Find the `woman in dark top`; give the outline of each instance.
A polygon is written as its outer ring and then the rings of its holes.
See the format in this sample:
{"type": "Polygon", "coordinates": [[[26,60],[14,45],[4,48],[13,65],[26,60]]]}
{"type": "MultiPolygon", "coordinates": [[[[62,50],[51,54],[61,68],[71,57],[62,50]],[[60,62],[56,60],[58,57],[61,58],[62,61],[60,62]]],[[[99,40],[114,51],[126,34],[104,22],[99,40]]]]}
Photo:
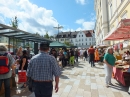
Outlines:
{"type": "MultiPolygon", "coordinates": [[[[27,51],[25,49],[23,52],[23,56],[21,57],[20,68],[18,69],[23,70],[27,70],[28,64],[28,60],[27,51]]],[[[20,88],[26,88],[26,83],[24,83],[24,85],[20,88]]]]}
{"type": "Polygon", "coordinates": [[[21,58],[20,66],[20,70],[27,70],[28,64],[28,60],[27,51],[25,49],[23,52],[23,56],[21,58]]]}

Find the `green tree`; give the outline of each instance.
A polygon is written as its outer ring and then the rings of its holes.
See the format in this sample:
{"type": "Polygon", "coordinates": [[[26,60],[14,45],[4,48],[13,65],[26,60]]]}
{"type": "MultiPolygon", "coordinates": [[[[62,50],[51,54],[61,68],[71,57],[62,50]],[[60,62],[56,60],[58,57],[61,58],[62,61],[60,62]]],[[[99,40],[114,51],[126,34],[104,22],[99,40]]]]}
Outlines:
{"type": "Polygon", "coordinates": [[[65,41],[64,44],[68,46],[72,46],[74,45],[69,42],[65,41]]]}
{"type": "Polygon", "coordinates": [[[16,15],[11,21],[11,23],[12,27],[17,28],[18,28],[18,20],[16,15]]]}
{"type": "Polygon", "coordinates": [[[48,34],[48,30],[44,36],[44,38],[49,39],[50,38],[48,34]]]}
{"type": "MultiPolygon", "coordinates": [[[[16,15],[13,19],[12,17],[11,24],[12,27],[17,29],[18,27],[18,19],[16,15]]],[[[14,46],[15,44],[16,48],[20,40],[18,39],[16,39],[10,38],[10,42],[14,42],[14,46]]]]}
{"type": "Polygon", "coordinates": [[[37,36],[41,36],[40,35],[37,31],[35,35],[37,36]]]}

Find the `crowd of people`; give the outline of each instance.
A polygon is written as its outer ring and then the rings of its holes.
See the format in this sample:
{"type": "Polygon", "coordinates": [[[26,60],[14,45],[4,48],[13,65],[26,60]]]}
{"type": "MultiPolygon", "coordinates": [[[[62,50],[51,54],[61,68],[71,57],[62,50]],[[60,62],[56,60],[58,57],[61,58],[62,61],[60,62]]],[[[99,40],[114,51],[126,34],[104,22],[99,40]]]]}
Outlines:
{"type": "MultiPolygon", "coordinates": [[[[5,97],[10,97],[10,78],[12,77],[12,73],[14,77],[17,73],[18,75],[18,71],[21,70],[25,70],[27,71],[29,61],[31,58],[30,54],[30,50],[28,46],[27,48],[23,50],[23,48],[21,47],[18,48],[14,56],[14,53],[9,53],[7,47],[4,45],[0,45],[0,63],[3,63],[1,64],[0,64],[1,68],[0,66],[0,89],[3,81],[4,82],[5,88],[5,97]],[[8,64],[5,64],[6,63],[8,64]]],[[[27,86],[26,83],[24,83],[21,88],[25,88],[27,86]]]]}
{"type": "MultiPolygon", "coordinates": [[[[4,82],[5,88],[5,97],[10,97],[10,79],[12,75],[18,74],[18,71],[21,70],[26,70],[27,72],[27,77],[28,77],[32,78],[34,85],[34,92],[36,97],[43,97],[43,95],[51,95],[48,97],[51,97],[52,93],[53,86],[52,81],[53,83],[53,78],[55,75],[55,88],[56,92],[58,91],[59,77],[61,73],[59,66],[58,61],[61,61],[63,67],[68,66],[72,66],[73,68],[76,62],[77,64],[79,58],[83,61],[88,61],[91,65],[91,67],[94,67],[95,65],[94,63],[99,61],[103,62],[103,55],[105,64],[107,64],[105,68],[107,72],[106,79],[106,83],[112,83],[110,82],[111,80],[112,66],[114,66],[115,59],[114,58],[112,54],[113,54],[113,51],[110,47],[108,50],[106,55],[105,53],[106,52],[102,49],[99,50],[98,48],[91,46],[90,47],[90,48],[77,49],[71,48],[70,49],[64,48],[58,50],[54,48],[50,48],[48,43],[42,43],[41,42],[39,51],[40,50],[39,54],[36,55],[32,57],[31,55],[30,57],[30,50],[28,46],[26,50],[25,50],[21,47],[16,51],[16,55],[14,56],[12,56],[8,51],[6,47],[7,46],[0,45],[0,57],[1,55],[3,56],[7,53],[6,57],[8,58],[9,63],[7,67],[9,67],[9,72],[6,72],[2,74],[0,74],[0,88],[2,84],[2,82],[4,82]],[[108,57],[110,57],[110,60],[108,60],[108,57]],[[111,61],[111,58],[113,58],[113,61],[111,61]]],[[[25,88],[27,87],[27,83],[25,82],[22,86],[21,88],[25,88]]],[[[4,60],[0,61],[3,62],[3,61],[4,60]]],[[[49,96],[44,96],[47,97],[49,96]]]]}
{"type": "Polygon", "coordinates": [[[99,49],[95,47],[94,49],[92,45],[90,48],[85,48],[87,49],[83,48],[82,49],[72,48],[68,49],[64,48],[57,50],[53,48],[50,50],[49,54],[53,56],[60,61],[61,61],[63,67],[68,66],[74,66],[75,63],[79,61],[78,60],[79,58],[84,61],[89,61],[90,65],[91,63],[91,67],[95,66],[95,64],[93,63],[101,61],[102,62],[103,62],[103,58],[102,58],[104,55],[105,54],[103,49],[100,49],[99,51],[99,49]]]}

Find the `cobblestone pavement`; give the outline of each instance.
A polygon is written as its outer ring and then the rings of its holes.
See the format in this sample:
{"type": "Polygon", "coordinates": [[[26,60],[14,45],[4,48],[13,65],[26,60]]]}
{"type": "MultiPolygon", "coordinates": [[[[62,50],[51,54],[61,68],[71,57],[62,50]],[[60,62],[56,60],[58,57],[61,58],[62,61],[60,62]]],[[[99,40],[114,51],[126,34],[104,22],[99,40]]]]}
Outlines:
{"type": "MultiPolygon", "coordinates": [[[[57,93],[53,93],[53,97],[130,97],[130,95],[127,93],[128,87],[124,87],[119,84],[116,80],[112,79],[112,83],[115,85],[108,88],[105,87],[105,80],[104,82],[105,77],[104,70],[103,66],[97,65],[95,66],[97,67],[90,67],[90,65],[86,62],[81,61],[77,64],[76,64],[74,68],[72,67],[65,67],[62,71],[62,73],[59,85],[59,92],[57,93]]],[[[11,97],[35,97],[33,93],[31,93],[26,89],[21,91],[23,92],[19,95],[15,94],[15,90],[11,90],[13,91],[13,96],[11,97]]]]}

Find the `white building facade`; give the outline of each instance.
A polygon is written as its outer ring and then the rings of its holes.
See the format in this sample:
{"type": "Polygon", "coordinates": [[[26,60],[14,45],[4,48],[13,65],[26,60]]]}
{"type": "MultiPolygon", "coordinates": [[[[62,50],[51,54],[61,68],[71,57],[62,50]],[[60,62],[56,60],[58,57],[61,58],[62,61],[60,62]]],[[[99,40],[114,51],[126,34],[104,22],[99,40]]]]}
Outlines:
{"type": "Polygon", "coordinates": [[[109,21],[108,23],[109,19],[108,14],[109,16],[108,11],[108,6],[107,8],[108,5],[107,0],[95,0],[95,4],[94,8],[95,6],[96,16],[96,20],[97,18],[95,26],[95,31],[96,45],[103,44],[108,44],[108,42],[104,42],[103,39],[108,33],[109,31],[109,26],[108,28],[109,24],[108,25],[109,21]]]}
{"type": "Polygon", "coordinates": [[[58,34],[59,38],[59,40],[58,38],[59,42],[63,43],[68,42],[69,42],[75,46],[77,46],[83,48],[87,48],[91,45],[95,45],[95,35],[94,30],[86,30],[84,31],[67,32],[63,32],[58,34]]]}
{"type": "Polygon", "coordinates": [[[96,13],[96,17],[97,21],[96,19],[95,29],[96,45],[101,44],[108,44],[112,45],[118,43],[120,42],[118,41],[103,41],[104,37],[108,35],[109,33],[114,31],[119,25],[119,21],[120,23],[121,19],[129,19],[130,17],[130,0],[95,0],[95,5],[94,5],[96,13]]]}

